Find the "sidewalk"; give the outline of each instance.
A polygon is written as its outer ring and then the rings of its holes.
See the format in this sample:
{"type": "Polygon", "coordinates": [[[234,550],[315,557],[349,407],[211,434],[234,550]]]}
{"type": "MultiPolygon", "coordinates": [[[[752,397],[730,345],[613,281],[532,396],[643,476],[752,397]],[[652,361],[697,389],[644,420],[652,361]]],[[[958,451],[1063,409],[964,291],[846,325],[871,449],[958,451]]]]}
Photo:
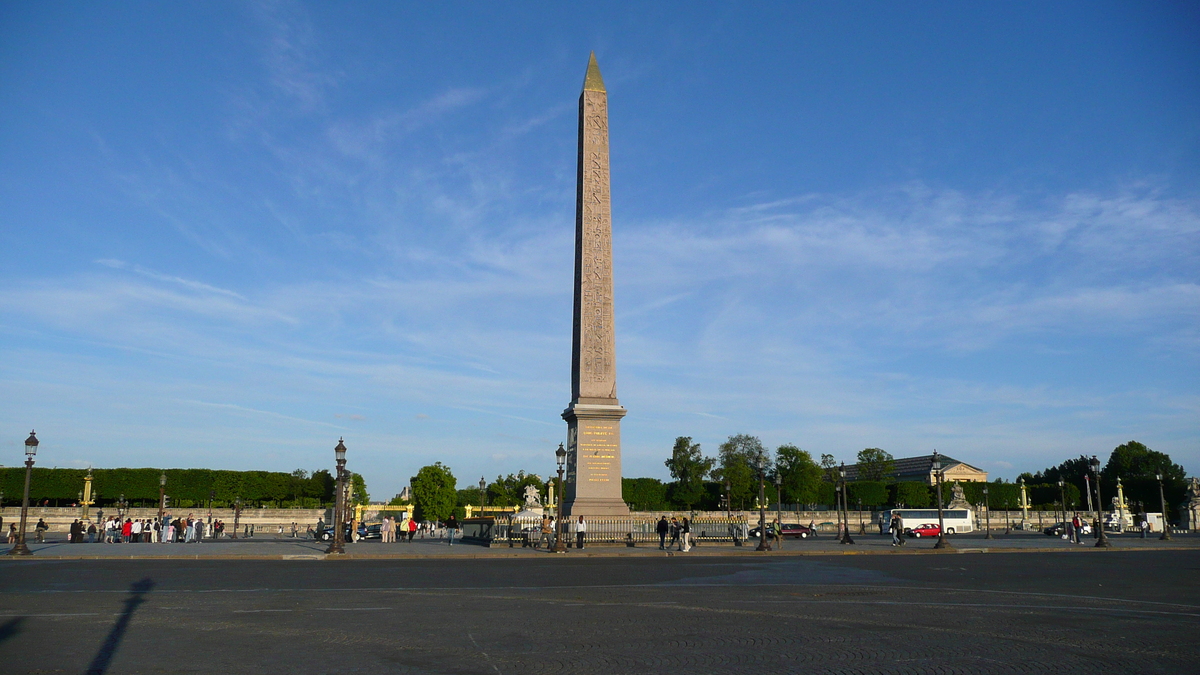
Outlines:
{"type": "MultiPolygon", "coordinates": [[[[806,540],[786,539],[782,548],[769,552],[756,552],[757,540],[737,548],[731,544],[702,543],[687,553],[659,550],[656,545],[640,545],[632,548],[621,545],[592,545],[583,550],[569,549],[566,557],[740,556],[845,555],[902,555],[909,554],[1052,552],[1095,552],[1200,549],[1200,534],[1176,534],[1170,541],[1126,535],[1111,535],[1112,549],[1096,549],[1090,536],[1080,545],[1038,533],[1016,532],[1009,535],[997,534],[990,541],[978,533],[956,535],[950,538],[953,550],[934,551],[935,539],[907,539],[903,547],[892,547],[890,537],[875,534],[853,535],[854,545],[842,545],[832,534],[806,540]]],[[[225,539],[195,544],[69,544],[62,540],[28,544],[34,555],[29,558],[1,556],[4,560],[125,559],[298,559],[412,559],[449,557],[458,558],[505,558],[549,555],[548,551],[529,548],[490,547],[458,541],[451,547],[444,540],[418,539],[410,543],[383,544],[373,541],[346,544],[345,556],[325,556],[326,543],[295,539],[256,538],[235,540],[225,539]]]]}

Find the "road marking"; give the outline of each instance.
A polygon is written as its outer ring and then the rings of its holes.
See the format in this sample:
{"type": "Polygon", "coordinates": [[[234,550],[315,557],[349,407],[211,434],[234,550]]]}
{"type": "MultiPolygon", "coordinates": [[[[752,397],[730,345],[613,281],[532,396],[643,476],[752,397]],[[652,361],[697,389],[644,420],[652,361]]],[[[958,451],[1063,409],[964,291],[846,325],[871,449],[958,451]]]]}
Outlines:
{"type": "Polygon", "coordinates": [[[19,614],[0,614],[0,618],[9,617],[40,618],[38,617],[65,617],[88,616],[98,616],[100,613],[59,613],[37,614],[27,614],[21,613],[19,614]]]}
{"type": "Polygon", "coordinates": [[[344,608],[313,608],[313,611],[384,611],[391,610],[391,607],[348,607],[344,608]]]}
{"type": "Polygon", "coordinates": [[[233,613],[253,613],[276,612],[291,612],[295,610],[289,609],[256,609],[254,610],[233,610],[233,613]]]}

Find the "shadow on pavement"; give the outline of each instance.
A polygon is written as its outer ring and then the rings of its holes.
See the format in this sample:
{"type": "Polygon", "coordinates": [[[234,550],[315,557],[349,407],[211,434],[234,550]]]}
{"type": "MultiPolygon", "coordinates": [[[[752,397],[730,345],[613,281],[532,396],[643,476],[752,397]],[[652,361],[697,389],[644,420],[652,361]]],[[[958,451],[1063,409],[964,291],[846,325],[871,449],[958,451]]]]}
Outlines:
{"type": "Polygon", "coordinates": [[[27,617],[16,617],[11,620],[0,625],[0,643],[16,635],[20,632],[20,627],[27,617]]]}
{"type": "Polygon", "coordinates": [[[112,659],[121,643],[130,621],[134,613],[143,601],[143,596],[156,585],[150,578],[144,578],[131,585],[130,591],[131,595],[125,601],[125,608],[120,617],[104,641],[88,668],[87,675],[104,675],[107,671],[112,659]]]}

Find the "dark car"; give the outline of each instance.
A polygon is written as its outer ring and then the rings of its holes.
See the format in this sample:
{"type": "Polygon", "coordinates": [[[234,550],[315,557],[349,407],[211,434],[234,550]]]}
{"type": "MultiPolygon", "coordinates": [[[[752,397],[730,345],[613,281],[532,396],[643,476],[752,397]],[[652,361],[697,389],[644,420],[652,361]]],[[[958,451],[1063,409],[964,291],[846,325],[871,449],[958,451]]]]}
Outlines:
{"type": "MultiPolygon", "coordinates": [[[[369,539],[381,539],[381,524],[375,524],[368,526],[360,524],[358,531],[360,540],[369,539]]],[[[322,541],[332,541],[334,534],[333,526],[328,526],[319,538],[322,541]]],[[[344,532],[344,541],[351,541],[351,528],[347,526],[344,532]]]]}
{"type": "MultiPolygon", "coordinates": [[[[784,524],[780,527],[783,537],[790,538],[805,539],[813,535],[813,531],[807,525],[793,524],[784,524]]],[[[748,532],[748,539],[754,539],[759,537],[759,528],[755,527],[748,532]]],[[[774,537],[776,532],[774,524],[768,524],[767,529],[768,537],[774,537]]]]}

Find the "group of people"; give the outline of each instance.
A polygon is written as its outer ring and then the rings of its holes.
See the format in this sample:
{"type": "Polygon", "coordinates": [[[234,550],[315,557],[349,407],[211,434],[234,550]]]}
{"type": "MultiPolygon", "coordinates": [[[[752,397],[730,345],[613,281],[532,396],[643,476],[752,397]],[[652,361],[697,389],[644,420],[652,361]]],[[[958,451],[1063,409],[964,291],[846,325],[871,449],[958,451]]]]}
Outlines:
{"type": "Polygon", "coordinates": [[[690,522],[687,517],[678,518],[672,517],[669,522],[664,514],[656,524],[656,531],[660,540],[659,550],[664,550],[677,545],[677,551],[688,552],[692,549],[690,522]],[[666,541],[669,534],[670,542],[666,541]]]}
{"type": "MultiPolygon", "coordinates": [[[[544,544],[547,550],[551,550],[555,544],[556,518],[544,514],[539,530],[539,537],[533,548],[538,549],[544,544]]],[[[579,516],[577,520],[568,523],[569,531],[575,535],[575,545],[577,549],[584,549],[587,531],[587,523],[583,516],[579,516]]],[[[565,540],[565,547],[570,548],[570,538],[565,540]]]]}
{"type": "MultiPolygon", "coordinates": [[[[174,518],[167,513],[161,520],[154,518],[137,519],[112,516],[104,519],[102,523],[86,522],[77,519],[70,525],[68,543],[79,543],[87,543],[200,543],[205,537],[218,538],[224,535],[225,523],[218,519],[209,524],[191,514],[186,517],[174,518]]],[[[44,524],[39,520],[39,529],[44,524]]]]}
{"type": "Polygon", "coordinates": [[[383,519],[380,530],[382,543],[395,543],[397,539],[398,532],[401,540],[411,542],[418,531],[418,526],[415,520],[411,518],[401,520],[388,516],[383,519]]]}

